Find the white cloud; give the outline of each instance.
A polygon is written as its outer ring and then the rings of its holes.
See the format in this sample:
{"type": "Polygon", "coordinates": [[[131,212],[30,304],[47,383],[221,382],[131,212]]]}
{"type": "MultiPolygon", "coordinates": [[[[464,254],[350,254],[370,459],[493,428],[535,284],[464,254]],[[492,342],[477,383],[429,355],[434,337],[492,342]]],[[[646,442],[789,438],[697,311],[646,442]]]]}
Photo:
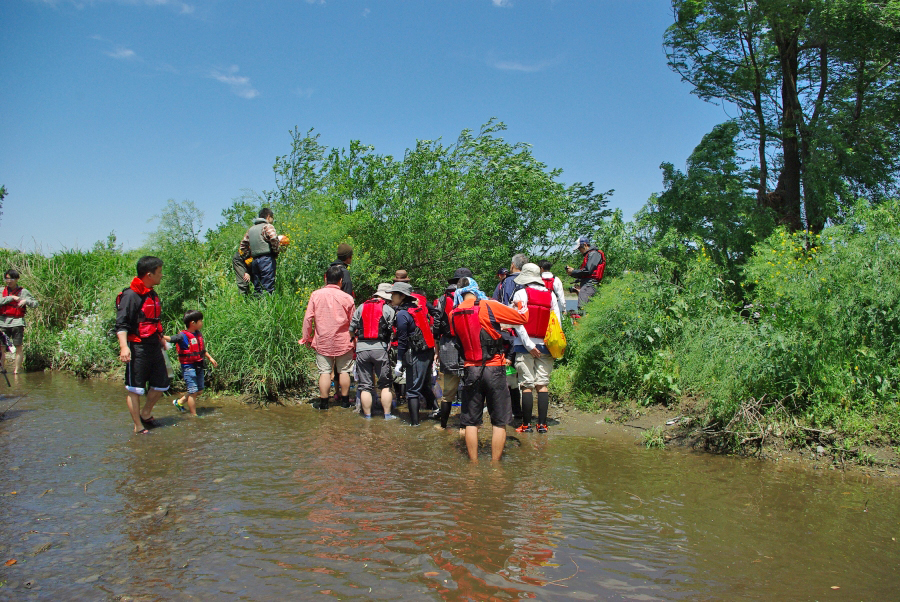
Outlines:
{"type": "Polygon", "coordinates": [[[497,7],[501,7],[505,8],[512,7],[513,5],[511,1],[512,0],[492,0],[492,4],[497,7]]]}
{"type": "Polygon", "coordinates": [[[362,15],[364,18],[371,14],[371,10],[369,8],[365,8],[363,11],[362,15]]]}
{"type": "Polygon", "coordinates": [[[87,6],[92,6],[106,2],[120,4],[135,6],[166,6],[176,9],[181,14],[191,14],[195,11],[195,7],[180,0],[89,0],[85,1],[73,0],[39,0],[43,3],[54,7],[60,4],[70,4],[79,9],[83,9],[87,6]]]}
{"type": "Polygon", "coordinates": [[[309,4],[325,4],[325,0],[304,0],[309,4]]]}
{"type": "Polygon", "coordinates": [[[229,86],[234,94],[247,99],[252,99],[259,95],[259,92],[251,85],[249,77],[236,75],[239,69],[238,65],[233,65],[225,70],[216,69],[211,72],[210,77],[229,86]]]}
{"type": "Polygon", "coordinates": [[[124,60],[128,60],[136,58],[136,53],[132,50],[125,47],[120,46],[112,51],[106,52],[107,56],[117,59],[124,60]]]}
{"type": "Polygon", "coordinates": [[[293,91],[302,98],[310,98],[316,90],[313,88],[307,88],[298,87],[293,91]]]}
{"type": "Polygon", "coordinates": [[[551,66],[555,63],[555,61],[547,60],[543,60],[538,62],[529,64],[516,61],[494,61],[490,63],[494,68],[502,70],[515,71],[530,73],[542,71],[551,66]]]}

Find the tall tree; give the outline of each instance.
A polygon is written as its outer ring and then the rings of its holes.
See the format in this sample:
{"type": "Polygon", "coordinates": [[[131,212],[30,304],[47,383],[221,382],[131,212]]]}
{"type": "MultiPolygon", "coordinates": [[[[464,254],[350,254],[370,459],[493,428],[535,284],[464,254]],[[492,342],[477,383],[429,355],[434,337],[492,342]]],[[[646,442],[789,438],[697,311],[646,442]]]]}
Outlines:
{"type": "Polygon", "coordinates": [[[755,143],[759,165],[757,206],[772,208],[780,222],[795,230],[805,226],[819,231],[828,219],[838,217],[851,196],[860,195],[875,201],[897,191],[900,180],[900,66],[900,0],[672,0],[675,22],[664,34],[669,66],[695,87],[693,92],[706,101],[723,101],[736,107],[743,137],[755,143]]]}

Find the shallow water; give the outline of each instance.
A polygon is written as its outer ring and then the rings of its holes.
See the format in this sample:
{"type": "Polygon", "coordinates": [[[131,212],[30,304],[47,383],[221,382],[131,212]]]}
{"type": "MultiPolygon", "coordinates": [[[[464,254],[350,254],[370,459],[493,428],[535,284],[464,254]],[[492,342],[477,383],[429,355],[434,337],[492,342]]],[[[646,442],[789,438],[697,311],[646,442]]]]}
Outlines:
{"type": "Polygon", "coordinates": [[[0,580],[1,599],[112,600],[127,597],[150,600],[416,599],[665,600],[896,600],[900,595],[900,500],[895,480],[847,476],[833,471],[810,472],[771,463],[673,451],[649,451],[630,442],[535,434],[511,438],[501,466],[470,465],[454,435],[395,421],[364,421],[348,410],[287,407],[251,409],[226,401],[200,401],[206,413],[197,420],[178,413],[165,398],[154,413],[164,424],[145,437],[132,435],[121,385],[47,373],[22,376],[9,393],[29,392],[0,422],[0,580]]]}

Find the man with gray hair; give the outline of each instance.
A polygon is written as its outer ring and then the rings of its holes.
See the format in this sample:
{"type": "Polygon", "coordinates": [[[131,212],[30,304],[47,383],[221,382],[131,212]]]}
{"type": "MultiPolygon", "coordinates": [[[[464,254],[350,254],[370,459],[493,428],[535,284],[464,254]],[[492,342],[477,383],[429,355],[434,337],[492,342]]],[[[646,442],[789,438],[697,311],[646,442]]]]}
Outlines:
{"type": "Polygon", "coordinates": [[[525,254],[520,253],[513,256],[511,260],[510,273],[508,277],[504,279],[500,288],[499,297],[499,301],[506,305],[510,304],[513,296],[518,287],[515,282],[515,275],[522,271],[522,267],[530,261],[525,254]]]}

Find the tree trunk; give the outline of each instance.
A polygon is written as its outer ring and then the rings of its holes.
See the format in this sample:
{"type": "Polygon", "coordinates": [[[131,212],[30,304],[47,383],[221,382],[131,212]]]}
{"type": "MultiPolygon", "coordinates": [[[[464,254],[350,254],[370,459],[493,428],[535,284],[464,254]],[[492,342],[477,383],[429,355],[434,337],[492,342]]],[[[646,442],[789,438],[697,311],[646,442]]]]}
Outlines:
{"type": "Polygon", "coordinates": [[[776,190],[769,195],[771,205],[776,213],[779,223],[785,225],[793,232],[804,228],[801,213],[801,164],[799,137],[799,127],[802,117],[802,111],[797,92],[798,58],[798,38],[796,30],[782,31],[776,29],[775,42],[778,49],[782,75],[782,121],[781,128],[783,163],[776,190]]]}

